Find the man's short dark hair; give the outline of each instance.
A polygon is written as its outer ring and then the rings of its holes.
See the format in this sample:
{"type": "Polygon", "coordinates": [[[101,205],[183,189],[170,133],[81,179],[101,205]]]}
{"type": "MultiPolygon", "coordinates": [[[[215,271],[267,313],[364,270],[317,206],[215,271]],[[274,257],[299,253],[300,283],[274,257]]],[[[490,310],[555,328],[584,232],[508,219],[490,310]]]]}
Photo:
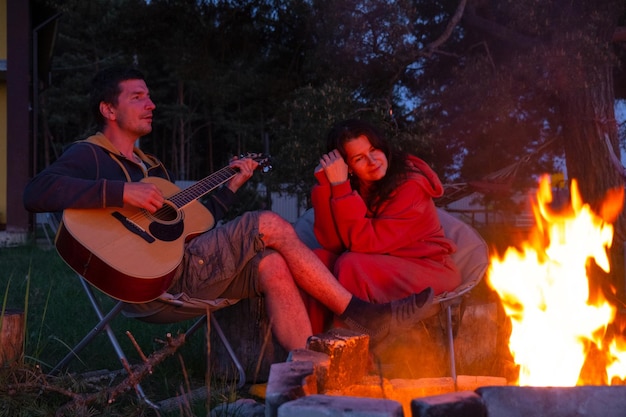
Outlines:
{"type": "Polygon", "coordinates": [[[120,83],[127,80],[134,80],[138,79],[146,81],[142,72],[135,68],[129,67],[112,67],[99,71],[92,80],[90,99],[90,108],[98,130],[102,130],[105,125],[105,119],[100,110],[100,103],[103,102],[115,105],[121,92],[120,83]]]}

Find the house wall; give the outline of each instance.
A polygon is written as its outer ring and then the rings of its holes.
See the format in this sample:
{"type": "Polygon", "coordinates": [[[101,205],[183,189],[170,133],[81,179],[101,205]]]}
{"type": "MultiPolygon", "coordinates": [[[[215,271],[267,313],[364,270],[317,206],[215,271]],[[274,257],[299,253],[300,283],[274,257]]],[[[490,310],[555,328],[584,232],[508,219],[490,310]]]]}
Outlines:
{"type": "MultiPolygon", "coordinates": [[[[6,80],[4,76],[0,76],[0,230],[4,229],[4,225],[6,225],[7,201],[7,107],[7,91],[6,80]]],[[[6,66],[7,54],[7,9],[6,0],[0,0],[0,63],[4,60],[4,65],[0,64],[2,67],[6,66]]]]}
{"type": "Polygon", "coordinates": [[[31,215],[24,209],[22,202],[22,192],[31,174],[32,166],[30,154],[30,144],[32,140],[30,132],[30,81],[31,77],[30,64],[31,45],[30,38],[31,27],[30,22],[30,1],[18,0],[0,0],[0,34],[6,70],[1,72],[3,93],[3,106],[0,110],[0,114],[3,119],[0,123],[1,140],[0,145],[0,199],[0,247],[24,243],[28,235],[31,215]]]}

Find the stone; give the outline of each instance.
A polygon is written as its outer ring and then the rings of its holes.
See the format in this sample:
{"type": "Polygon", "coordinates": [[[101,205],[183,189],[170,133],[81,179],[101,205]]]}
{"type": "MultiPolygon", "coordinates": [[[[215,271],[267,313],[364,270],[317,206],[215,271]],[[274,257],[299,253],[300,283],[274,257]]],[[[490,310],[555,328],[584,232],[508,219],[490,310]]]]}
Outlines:
{"type": "Polygon", "coordinates": [[[443,377],[439,378],[402,379],[394,379],[390,380],[393,394],[390,398],[399,401],[403,406],[405,416],[411,416],[411,403],[413,399],[447,393],[454,392],[454,380],[450,377],[443,377]]]}
{"type": "Polygon", "coordinates": [[[251,417],[265,417],[265,407],[263,404],[251,399],[240,399],[232,403],[227,403],[221,404],[211,410],[210,417],[238,417],[242,416],[251,417]]]}
{"type": "Polygon", "coordinates": [[[626,408],[626,386],[588,386],[566,387],[529,387],[508,386],[504,387],[483,387],[476,390],[477,394],[480,395],[490,417],[513,417],[542,416],[559,417],[582,416],[624,417],[626,408]]]}
{"type": "Polygon", "coordinates": [[[361,379],[358,383],[345,387],[342,391],[345,396],[388,399],[394,397],[394,388],[388,380],[376,375],[369,375],[361,379]]]}
{"type": "Polygon", "coordinates": [[[290,352],[286,362],[312,362],[314,370],[314,375],[317,381],[317,392],[323,392],[328,380],[330,364],[330,357],[325,353],[304,349],[295,349],[290,352]]]}
{"type": "Polygon", "coordinates": [[[314,395],[301,398],[281,405],[278,410],[278,417],[291,417],[295,416],[302,417],[352,417],[356,416],[361,417],[403,417],[403,411],[401,405],[396,401],[384,399],[359,398],[343,396],[314,395]]]}
{"type": "MultiPolygon", "coordinates": [[[[412,417],[487,417],[486,409],[480,396],[471,391],[460,391],[451,393],[415,399],[411,403],[411,413],[412,417]]],[[[490,417],[496,417],[496,415],[489,414],[490,417]]],[[[527,414],[530,415],[540,415],[538,414],[527,414]]]]}
{"type": "Polygon", "coordinates": [[[458,375],[457,378],[457,391],[473,391],[480,387],[493,386],[507,386],[508,384],[506,379],[502,377],[486,376],[480,376],[458,375]]]}
{"type": "Polygon", "coordinates": [[[317,394],[317,382],[314,376],[314,367],[312,362],[284,362],[271,365],[269,379],[267,384],[265,401],[267,417],[273,417],[277,415],[277,411],[280,406],[285,403],[307,395],[317,394]]]}
{"type": "Polygon", "coordinates": [[[437,378],[404,379],[393,379],[390,381],[396,392],[406,392],[414,398],[418,397],[429,396],[452,392],[455,390],[454,385],[454,380],[450,377],[441,377],[437,378]]]}

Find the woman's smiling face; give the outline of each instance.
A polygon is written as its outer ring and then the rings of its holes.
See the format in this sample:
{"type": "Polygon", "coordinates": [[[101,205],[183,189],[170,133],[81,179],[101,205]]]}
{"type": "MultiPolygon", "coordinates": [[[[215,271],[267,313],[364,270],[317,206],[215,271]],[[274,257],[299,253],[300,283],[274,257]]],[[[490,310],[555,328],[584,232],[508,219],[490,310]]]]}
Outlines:
{"type": "Polygon", "coordinates": [[[359,178],[360,182],[369,183],[379,180],[385,176],[388,168],[388,161],[383,151],[372,146],[369,140],[364,134],[354,139],[348,141],[343,145],[346,156],[346,162],[351,173],[359,178]]]}

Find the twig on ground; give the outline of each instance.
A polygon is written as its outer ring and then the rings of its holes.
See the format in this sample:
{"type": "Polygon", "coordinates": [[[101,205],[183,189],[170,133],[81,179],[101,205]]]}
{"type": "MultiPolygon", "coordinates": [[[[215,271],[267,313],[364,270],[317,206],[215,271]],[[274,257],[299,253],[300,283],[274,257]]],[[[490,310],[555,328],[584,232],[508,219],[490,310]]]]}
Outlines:
{"type": "Polygon", "coordinates": [[[148,375],[151,374],[154,367],[176,352],[185,342],[185,334],[181,334],[175,337],[168,333],[163,347],[153,353],[140,364],[132,367],[127,364],[124,364],[128,374],[126,378],[117,385],[91,393],[78,393],[68,389],[51,384],[49,382],[43,374],[31,382],[16,382],[7,385],[6,389],[9,394],[27,391],[45,391],[60,394],[71,400],[56,411],[56,416],[73,415],[73,410],[82,409],[90,405],[106,399],[107,403],[113,403],[123,393],[130,390],[131,388],[136,389],[137,385],[148,375]]]}

